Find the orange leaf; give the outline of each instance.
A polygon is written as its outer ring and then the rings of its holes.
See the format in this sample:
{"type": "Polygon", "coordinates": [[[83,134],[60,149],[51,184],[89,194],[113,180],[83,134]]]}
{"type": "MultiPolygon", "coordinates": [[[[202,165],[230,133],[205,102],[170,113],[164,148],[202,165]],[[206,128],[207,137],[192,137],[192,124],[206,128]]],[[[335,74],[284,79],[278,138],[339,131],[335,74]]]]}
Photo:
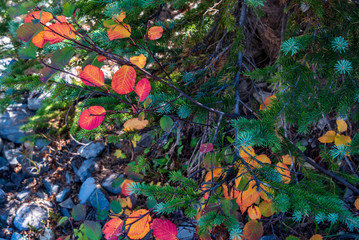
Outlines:
{"type": "Polygon", "coordinates": [[[122,23],[121,24],[115,25],[116,26],[110,28],[107,30],[108,36],[110,40],[119,39],[121,39],[129,37],[131,34],[131,28],[128,24],[122,23]]]}
{"type": "Polygon", "coordinates": [[[126,132],[129,131],[133,131],[134,129],[139,130],[140,130],[146,127],[148,124],[149,123],[148,120],[143,120],[141,121],[137,118],[133,118],[128,120],[124,123],[124,129],[126,132]]]}
{"type": "Polygon", "coordinates": [[[229,193],[228,191],[228,187],[224,184],[222,185],[223,189],[224,196],[225,198],[230,200],[235,199],[239,196],[240,193],[239,190],[238,190],[234,188],[231,189],[229,193]]]}
{"type": "Polygon", "coordinates": [[[100,87],[104,85],[104,75],[103,71],[99,68],[93,65],[87,65],[81,72],[79,76],[84,84],[87,86],[95,86],[100,87]]]}
{"type": "Polygon", "coordinates": [[[153,235],[159,240],[177,240],[177,229],[175,225],[170,221],[166,219],[154,219],[152,223],[151,224],[151,229],[153,229],[153,235]]]}
{"type": "Polygon", "coordinates": [[[282,157],[282,162],[287,165],[291,165],[292,163],[292,158],[294,163],[295,158],[290,156],[291,155],[287,154],[283,156],[282,157]]]}
{"type": "Polygon", "coordinates": [[[336,132],[334,131],[329,131],[324,134],[326,135],[322,135],[324,136],[318,138],[318,140],[322,143],[330,143],[334,142],[336,134],[336,132]]]}
{"type": "Polygon", "coordinates": [[[52,24],[46,28],[43,34],[43,37],[45,42],[49,42],[49,44],[53,44],[61,42],[66,39],[74,39],[75,37],[75,29],[71,24],[65,23],[54,23],[56,24],[52,24]]]}
{"type": "Polygon", "coordinates": [[[123,21],[126,17],[126,12],[121,12],[120,16],[119,14],[117,14],[113,15],[112,19],[117,22],[119,23],[123,21]]]}
{"type": "Polygon", "coordinates": [[[359,198],[357,198],[354,203],[355,206],[358,211],[359,209],[359,198]]]}
{"type": "Polygon", "coordinates": [[[139,209],[141,210],[136,211],[129,215],[129,216],[126,221],[126,230],[128,230],[128,237],[132,239],[143,239],[150,230],[150,226],[149,223],[151,220],[151,216],[149,215],[149,211],[144,209],[139,209]]]}
{"type": "Polygon", "coordinates": [[[282,180],[284,183],[288,184],[291,180],[290,176],[291,176],[290,172],[288,168],[284,163],[280,162],[279,162],[276,164],[277,168],[276,168],[279,173],[281,174],[282,180]]]}
{"type": "Polygon", "coordinates": [[[105,117],[106,111],[102,106],[92,106],[88,109],[84,110],[81,114],[79,118],[79,126],[84,129],[87,130],[91,130],[96,128],[101,124],[105,117]]]}
{"type": "Polygon", "coordinates": [[[211,181],[215,178],[216,178],[220,177],[222,173],[222,169],[221,168],[217,168],[213,170],[213,178],[212,177],[212,171],[210,171],[206,174],[205,178],[205,182],[213,182],[211,181]]]}
{"type": "Polygon", "coordinates": [[[144,78],[142,78],[137,84],[135,88],[135,90],[136,94],[140,97],[139,102],[143,101],[147,98],[150,93],[151,89],[151,85],[148,79],[144,78]]]}
{"type": "Polygon", "coordinates": [[[257,221],[258,220],[252,220],[248,222],[247,222],[244,227],[243,230],[243,234],[246,239],[251,240],[258,240],[262,237],[263,233],[263,225],[262,223],[257,221]]]}
{"type": "Polygon", "coordinates": [[[236,200],[237,204],[240,206],[248,207],[257,201],[260,195],[258,191],[257,193],[256,186],[253,186],[249,185],[248,189],[244,191],[240,192],[240,193],[236,200]]]}
{"type": "Polygon", "coordinates": [[[148,31],[148,38],[151,40],[156,40],[162,37],[163,32],[163,28],[159,26],[153,26],[155,27],[151,27],[148,31]]]}
{"type": "Polygon", "coordinates": [[[260,209],[256,206],[252,206],[250,207],[249,207],[247,211],[248,211],[248,216],[249,214],[250,219],[254,220],[256,219],[260,219],[262,215],[260,209]]]}
{"type": "Polygon", "coordinates": [[[253,160],[253,167],[259,168],[263,167],[258,162],[264,163],[271,164],[271,160],[264,154],[262,154],[255,157],[256,160],[253,160]]]}
{"type": "Polygon", "coordinates": [[[270,107],[271,104],[273,100],[277,99],[278,98],[274,95],[268,97],[264,100],[263,104],[260,105],[260,110],[265,110],[270,107]]]}
{"type": "Polygon", "coordinates": [[[146,60],[147,58],[142,54],[138,55],[140,56],[134,56],[130,57],[130,62],[135,65],[139,67],[140,68],[144,68],[144,67],[146,64],[146,60]]]}
{"type": "Polygon", "coordinates": [[[102,61],[106,60],[106,57],[101,55],[97,57],[97,61],[100,62],[104,62],[102,61]]]}
{"type": "Polygon", "coordinates": [[[53,15],[51,13],[43,11],[35,11],[31,13],[24,19],[24,21],[25,23],[32,22],[32,20],[39,19],[42,24],[46,24],[48,22],[53,19],[53,15]],[[41,14],[41,18],[40,20],[40,16],[41,14]]]}
{"type": "Polygon", "coordinates": [[[125,65],[123,65],[114,75],[112,79],[111,85],[114,91],[118,93],[119,94],[126,94],[130,93],[133,89],[135,85],[136,76],[136,72],[133,67],[125,65]]]}
{"type": "Polygon", "coordinates": [[[339,120],[336,120],[337,128],[339,133],[341,133],[345,131],[347,131],[347,125],[345,121],[341,119],[337,119],[339,120]]]}
{"type": "Polygon", "coordinates": [[[250,158],[255,156],[255,152],[253,148],[251,147],[243,147],[245,148],[240,148],[239,155],[244,159],[252,159],[250,158]]]}
{"type": "Polygon", "coordinates": [[[264,217],[268,217],[272,216],[275,212],[275,209],[273,205],[272,201],[262,201],[259,206],[259,209],[262,214],[264,217]]]}
{"type": "Polygon", "coordinates": [[[127,197],[128,196],[132,193],[131,192],[128,188],[129,187],[134,183],[135,183],[134,181],[129,179],[125,179],[121,185],[121,193],[125,196],[127,197]]]}
{"type": "Polygon", "coordinates": [[[320,234],[316,234],[314,235],[309,239],[312,240],[322,240],[323,238],[320,234]]]}
{"type": "Polygon", "coordinates": [[[121,205],[122,208],[129,207],[127,208],[132,209],[133,206],[131,201],[130,197],[125,197],[127,198],[120,198],[116,200],[119,201],[121,205]]]}
{"type": "Polygon", "coordinates": [[[271,188],[268,186],[266,186],[262,184],[260,184],[261,192],[260,191],[260,196],[263,200],[267,201],[271,201],[273,199],[268,195],[269,193],[272,197],[274,196],[274,192],[273,188],[271,188]]]}
{"type": "Polygon", "coordinates": [[[105,239],[110,240],[117,240],[120,235],[122,234],[123,222],[120,218],[113,218],[105,224],[103,231],[105,239]]]}
{"type": "Polygon", "coordinates": [[[335,145],[338,146],[343,146],[347,145],[351,142],[351,138],[349,136],[339,135],[341,134],[336,134],[334,141],[335,145]]]}
{"type": "Polygon", "coordinates": [[[32,42],[35,46],[39,48],[43,48],[44,44],[46,43],[43,36],[44,35],[44,31],[41,31],[32,38],[32,42]]]}

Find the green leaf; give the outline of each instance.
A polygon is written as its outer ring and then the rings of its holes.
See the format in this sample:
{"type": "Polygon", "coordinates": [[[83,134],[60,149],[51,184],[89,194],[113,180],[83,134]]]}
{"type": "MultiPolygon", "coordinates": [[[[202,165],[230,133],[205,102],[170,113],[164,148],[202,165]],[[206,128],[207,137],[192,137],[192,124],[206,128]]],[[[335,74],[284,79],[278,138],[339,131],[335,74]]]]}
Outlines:
{"type": "Polygon", "coordinates": [[[35,5],[37,4],[32,1],[28,1],[21,4],[21,6],[25,8],[31,8],[37,6],[35,5]]]}
{"type": "Polygon", "coordinates": [[[31,41],[29,45],[28,43],[28,46],[21,49],[20,49],[18,53],[21,59],[34,59],[36,58],[37,48],[31,41]]]}
{"type": "Polygon", "coordinates": [[[57,50],[53,55],[51,59],[51,65],[54,67],[61,69],[66,65],[68,64],[74,54],[74,48],[71,46],[69,46],[62,49],[57,50]]]}
{"type": "Polygon", "coordinates": [[[160,120],[160,124],[161,128],[165,131],[169,131],[171,128],[173,124],[173,120],[168,116],[163,116],[160,120]]]}
{"type": "Polygon", "coordinates": [[[114,200],[114,201],[111,202],[110,205],[112,211],[116,214],[118,214],[122,212],[122,207],[119,201],[114,200]]]}
{"type": "Polygon", "coordinates": [[[117,188],[121,186],[121,185],[125,179],[126,178],[121,177],[116,179],[115,180],[112,184],[112,187],[117,188]]]}
{"type": "Polygon", "coordinates": [[[91,240],[100,240],[102,236],[102,234],[101,227],[99,223],[92,221],[88,221],[88,220],[83,223],[83,231],[86,236],[91,240]]]}
{"type": "Polygon", "coordinates": [[[73,13],[75,10],[75,6],[69,3],[70,2],[65,2],[63,5],[63,15],[67,17],[71,17],[73,13]]]}
{"type": "Polygon", "coordinates": [[[147,98],[144,102],[144,108],[146,108],[150,105],[152,101],[151,98],[147,98]]]}
{"type": "Polygon", "coordinates": [[[48,79],[49,80],[56,72],[59,72],[56,70],[48,67],[44,67],[40,72],[40,78],[41,82],[46,83],[48,79]]]}
{"type": "Polygon", "coordinates": [[[57,226],[60,226],[61,225],[68,220],[68,217],[65,216],[61,218],[58,223],[57,226]]]}
{"type": "Polygon", "coordinates": [[[27,12],[26,8],[20,5],[15,6],[8,9],[10,10],[8,11],[10,16],[14,18],[15,17],[23,14],[27,14],[27,12]]]}
{"type": "Polygon", "coordinates": [[[84,219],[86,216],[86,209],[84,205],[83,204],[79,204],[75,206],[74,206],[72,210],[72,217],[75,221],[79,221],[84,219]]]}
{"type": "Polygon", "coordinates": [[[18,28],[16,32],[19,39],[25,42],[27,42],[32,39],[33,36],[44,29],[44,27],[39,23],[33,24],[35,23],[30,22],[22,24],[19,28],[18,28]]]}
{"type": "Polygon", "coordinates": [[[96,59],[95,57],[92,63],[92,65],[97,66],[95,67],[101,68],[104,64],[104,62],[100,62],[97,60],[97,56],[96,59]]]}

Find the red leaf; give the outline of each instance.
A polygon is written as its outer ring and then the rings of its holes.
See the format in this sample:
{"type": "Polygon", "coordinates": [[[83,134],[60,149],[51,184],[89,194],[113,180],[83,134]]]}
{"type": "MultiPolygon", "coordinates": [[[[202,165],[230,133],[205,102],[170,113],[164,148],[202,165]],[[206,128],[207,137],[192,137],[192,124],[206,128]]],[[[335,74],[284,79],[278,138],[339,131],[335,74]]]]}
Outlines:
{"type": "Polygon", "coordinates": [[[121,185],[121,192],[123,195],[127,197],[128,196],[132,193],[131,192],[128,188],[130,186],[134,183],[135,183],[134,181],[129,179],[125,179],[121,185]]]}
{"type": "Polygon", "coordinates": [[[46,24],[48,22],[53,19],[53,15],[52,14],[48,12],[42,11],[42,14],[41,11],[35,11],[27,15],[24,21],[25,23],[32,22],[32,20],[39,19],[42,24],[46,24]],[[40,20],[40,16],[41,14],[41,18],[40,20]]]}
{"type": "Polygon", "coordinates": [[[66,39],[74,39],[75,37],[75,31],[74,27],[70,24],[66,23],[54,23],[56,24],[52,24],[46,28],[43,34],[43,39],[44,37],[45,42],[50,42],[48,43],[53,44],[61,42],[66,39]]]}
{"type": "Polygon", "coordinates": [[[133,89],[135,85],[136,76],[136,72],[134,68],[130,66],[124,65],[113,75],[111,85],[113,89],[113,90],[119,94],[126,94],[130,93],[133,89]]]}
{"type": "Polygon", "coordinates": [[[79,126],[84,129],[87,130],[91,130],[96,128],[101,124],[105,117],[106,111],[102,106],[92,106],[82,112],[79,119],[79,126]]]}
{"type": "Polygon", "coordinates": [[[149,94],[151,90],[151,86],[149,80],[145,78],[142,78],[137,84],[135,88],[136,95],[137,94],[140,98],[139,100],[140,102],[145,100],[149,94]]]}
{"type": "Polygon", "coordinates": [[[101,55],[97,57],[97,61],[100,62],[104,62],[102,61],[106,60],[106,57],[101,55]]]}
{"type": "Polygon", "coordinates": [[[205,143],[207,144],[202,144],[200,147],[199,151],[202,153],[207,153],[213,150],[213,144],[211,143],[205,143]]]}
{"type": "Polygon", "coordinates": [[[148,31],[148,38],[151,40],[156,40],[160,38],[161,38],[161,37],[163,33],[163,28],[159,26],[153,26],[155,27],[151,27],[148,31]]]}
{"type": "Polygon", "coordinates": [[[104,75],[103,71],[99,68],[95,66],[91,65],[87,65],[81,72],[79,76],[84,84],[87,86],[95,86],[100,87],[104,85],[104,75]]]}
{"type": "Polygon", "coordinates": [[[117,240],[120,235],[122,234],[123,222],[120,218],[113,218],[105,224],[103,231],[105,239],[110,240],[117,240]]]}
{"type": "Polygon", "coordinates": [[[153,233],[156,238],[156,239],[163,240],[177,240],[177,229],[175,225],[170,221],[166,219],[154,219],[151,225],[151,229],[153,229],[153,233]]]}

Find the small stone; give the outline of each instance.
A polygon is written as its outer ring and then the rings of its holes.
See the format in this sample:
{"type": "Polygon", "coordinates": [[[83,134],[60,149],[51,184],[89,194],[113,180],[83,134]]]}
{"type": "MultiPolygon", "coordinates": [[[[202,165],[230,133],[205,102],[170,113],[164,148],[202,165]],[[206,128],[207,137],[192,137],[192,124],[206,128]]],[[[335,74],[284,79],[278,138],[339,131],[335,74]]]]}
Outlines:
{"type": "Polygon", "coordinates": [[[26,175],[21,172],[17,173],[15,173],[15,172],[11,174],[11,178],[10,176],[12,182],[19,187],[21,184],[21,183],[25,176],[26,175]]]}
{"type": "Polygon", "coordinates": [[[46,228],[43,235],[40,236],[39,240],[53,240],[55,239],[55,235],[54,231],[49,228],[46,228]]]}
{"type": "Polygon", "coordinates": [[[0,187],[1,189],[4,185],[5,187],[5,185],[8,181],[6,179],[2,178],[0,178],[0,187]]]}
{"type": "Polygon", "coordinates": [[[196,231],[194,227],[191,224],[187,223],[183,223],[176,229],[178,230],[177,234],[177,238],[180,240],[192,240],[196,231]]]}
{"type": "Polygon", "coordinates": [[[89,200],[91,204],[94,208],[98,210],[98,212],[105,210],[110,210],[110,204],[108,200],[101,190],[99,189],[94,189],[96,190],[90,195],[89,200]]]}
{"type": "Polygon", "coordinates": [[[36,111],[41,108],[42,104],[42,101],[46,98],[50,96],[52,94],[49,92],[45,92],[33,91],[35,92],[31,92],[29,98],[27,99],[28,103],[28,108],[31,110],[36,111]]]}
{"type": "Polygon", "coordinates": [[[17,189],[18,187],[18,186],[11,182],[9,182],[5,184],[3,188],[4,191],[9,192],[10,192],[17,189]]]}
{"type": "Polygon", "coordinates": [[[95,171],[96,167],[97,169],[98,167],[97,163],[93,160],[92,159],[90,160],[85,160],[77,171],[75,171],[76,175],[78,176],[82,183],[84,181],[89,177],[90,177],[92,172],[95,171]]]}
{"type": "Polygon", "coordinates": [[[23,191],[22,191],[16,194],[17,199],[20,201],[26,200],[29,196],[30,198],[30,192],[31,194],[30,190],[25,190],[23,191]]]}
{"type": "Polygon", "coordinates": [[[13,234],[11,238],[11,240],[27,240],[27,238],[16,232],[14,233],[13,234]]]}
{"type": "Polygon", "coordinates": [[[42,228],[43,228],[44,224],[48,218],[48,210],[44,207],[39,205],[35,203],[28,203],[30,204],[25,204],[20,207],[17,211],[14,219],[14,223],[15,227],[21,231],[24,230],[28,230],[30,229],[30,225],[36,229],[38,230],[42,228]]]}
{"type": "Polygon", "coordinates": [[[39,140],[36,140],[34,148],[36,149],[34,150],[40,150],[42,149],[50,143],[48,140],[41,139],[37,139],[39,140]]]}
{"type": "Polygon", "coordinates": [[[69,198],[59,204],[60,206],[64,208],[71,209],[75,206],[71,198],[69,198]]]}
{"type": "Polygon", "coordinates": [[[1,189],[0,190],[0,203],[2,203],[6,202],[7,198],[7,194],[1,189]]]}
{"type": "Polygon", "coordinates": [[[66,172],[65,176],[66,180],[66,183],[69,184],[74,183],[74,181],[72,177],[69,172],[66,172]]]}
{"type": "Polygon", "coordinates": [[[138,153],[142,151],[151,146],[153,141],[153,137],[151,133],[146,133],[142,135],[140,141],[139,141],[134,149],[135,152],[138,153]]]}
{"type": "Polygon", "coordinates": [[[70,194],[70,190],[71,189],[67,188],[65,189],[59,193],[57,194],[56,199],[57,202],[63,202],[70,194]]]}
{"type": "Polygon", "coordinates": [[[18,165],[20,160],[19,159],[24,157],[21,152],[21,149],[19,148],[15,148],[17,149],[12,149],[6,150],[4,151],[4,155],[7,161],[10,166],[14,167],[18,165]]]}
{"type": "Polygon", "coordinates": [[[88,177],[83,183],[80,189],[80,191],[78,197],[80,201],[81,204],[85,204],[88,200],[90,196],[96,188],[95,179],[91,177],[88,177]]]}
{"type": "Polygon", "coordinates": [[[113,183],[116,179],[120,177],[118,174],[113,174],[111,175],[105,179],[103,183],[102,182],[102,187],[106,189],[108,191],[112,193],[117,195],[121,193],[121,187],[119,186],[116,188],[113,187],[113,183]]]}
{"type": "Polygon", "coordinates": [[[70,213],[68,209],[64,208],[61,208],[61,215],[63,216],[70,217],[70,213]]]}
{"type": "Polygon", "coordinates": [[[53,208],[55,207],[55,204],[53,202],[45,200],[41,200],[39,203],[46,206],[46,207],[53,208]]]}
{"type": "Polygon", "coordinates": [[[60,188],[61,187],[57,184],[53,184],[50,180],[49,178],[45,178],[43,181],[43,183],[49,195],[54,195],[54,194],[58,193],[58,192],[60,188]]]}
{"type": "Polygon", "coordinates": [[[93,142],[88,145],[80,147],[78,151],[78,152],[82,158],[89,159],[98,157],[102,152],[105,148],[105,144],[102,142],[93,142]]]}

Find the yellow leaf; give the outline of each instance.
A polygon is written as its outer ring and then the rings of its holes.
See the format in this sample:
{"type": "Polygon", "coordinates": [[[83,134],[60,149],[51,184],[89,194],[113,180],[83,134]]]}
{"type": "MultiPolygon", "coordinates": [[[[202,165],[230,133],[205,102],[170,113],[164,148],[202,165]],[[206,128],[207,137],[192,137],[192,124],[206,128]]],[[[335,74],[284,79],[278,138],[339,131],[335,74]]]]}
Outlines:
{"type": "Polygon", "coordinates": [[[292,159],[294,163],[295,158],[290,156],[289,154],[286,155],[282,156],[282,162],[287,165],[291,165],[292,163],[292,159]]]}
{"type": "Polygon", "coordinates": [[[239,206],[249,207],[251,205],[256,202],[259,197],[259,192],[257,192],[257,187],[255,186],[250,186],[253,184],[250,184],[247,190],[240,192],[239,196],[237,197],[236,201],[239,206]]]}
{"type": "Polygon", "coordinates": [[[266,186],[262,184],[260,184],[261,191],[260,192],[260,196],[263,200],[267,201],[271,201],[274,195],[274,189],[268,186],[266,186]],[[267,195],[270,194],[271,196],[267,195]]]}
{"type": "Polygon", "coordinates": [[[151,217],[148,210],[143,209],[139,209],[141,210],[136,211],[129,215],[129,216],[126,221],[126,230],[128,230],[128,237],[132,239],[141,239],[145,237],[150,230],[150,227],[149,222],[151,221],[151,217]]]}
{"type": "Polygon", "coordinates": [[[264,217],[268,217],[272,216],[275,212],[275,209],[273,205],[272,201],[262,201],[259,206],[259,209],[261,213],[264,217]]]}
{"type": "Polygon", "coordinates": [[[250,158],[255,156],[255,152],[253,148],[251,147],[243,147],[245,148],[240,148],[239,155],[244,159],[252,159],[250,158]]]}
{"type": "Polygon", "coordinates": [[[359,198],[357,198],[354,203],[355,206],[358,211],[359,209],[359,198]]]}
{"type": "Polygon", "coordinates": [[[129,37],[131,34],[131,27],[127,24],[121,23],[123,24],[113,25],[115,26],[108,29],[107,30],[108,36],[110,40],[119,39],[121,39],[129,37]]]}
{"type": "Polygon", "coordinates": [[[312,240],[322,240],[323,238],[320,234],[316,234],[314,235],[309,239],[312,240]]]}
{"type": "Polygon", "coordinates": [[[142,54],[138,55],[140,56],[134,56],[130,57],[130,62],[135,65],[139,67],[140,68],[144,68],[144,67],[146,64],[146,60],[147,58],[142,54]]]}
{"type": "Polygon", "coordinates": [[[337,120],[336,120],[338,132],[341,133],[345,131],[347,131],[347,125],[345,121],[341,119],[337,120]]]}
{"type": "Polygon", "coordinates": [[[229,200],[235,199],[239,196],[239,192],[236,188],[232,188],[228,193],[228,187],[224,184],[222,185],[223,189],[224,197],[229,200]]]}
{"type": "Polygon", "coordinates": [[[213,170],[213,179],[212,177],[212,171],[210,171],[206,174],[205,178],[205,182],[213,182],[211,181],[215,178],[217,178],[221,176],[222,172],[222,168],[217,168],[213,170]]]}
{"type": "Polygon", "coordinates": [[[130,131],[136,129],[136,130],[140,130],[144,128],[148,125],[149,121],[147,120],[143,120],[141,121],[137,118],[133,118],[128,120],[124,123],[124,131],[130,131]]]}
{"type": "Polygon", "coordinates": [[[336,134],[336,132],[334,131],[327,131],[329,132],[325,132],[327,133],[321,137],[318,138],[318,140],[322,143],[330,143],[334,142],[336,134]]]}
{"type": "Polygon", "coordinates": [[[259,208],[256,206],[252,206],[250,207],[249,207],[247,211],[249,216],[251,220],[260,219],[262,215],[259,208]]]}
{"type": "Polygon", "coordinates": [[[118,14],[113,15],[112,19],[118,23],[122,22],[124,19],[125,17],[126,19],[126,12],[122,12],[120,15],[118,14]]]}
{"type": "Polygon", "coordinates": [[[262,154],[255,157],[256,160],[253,160],[253,167],[260,168],[262,167],[260,163],[257,162],[265,163],[270,164],[271,164],[271,160],[264,154],[262,154]]]}
{"type": "Polygon", "coordinates": [[[122,154],[122,152],[119,148],[118,150],[116,150],[114,155],[116,158],[120,158],[122,154]]]}
{"type": "Polygon", "coordinates": [[[343,146],[347,145],[351,142],[351,138],[348,136],[346,136],[338,134],[335,136],[335,140],[334,141],[336,146],[343,146]]]}
{"type": "Polygon", "coordinates": [[[290,176],[291,176],[290,172],[288,168],[284,163],[280,162],[279,162],[276,164],[277,168],[276,168],[279,173],[281,174],[282,180],[284,183],[288,184],[291,180],[290,176]]]}

